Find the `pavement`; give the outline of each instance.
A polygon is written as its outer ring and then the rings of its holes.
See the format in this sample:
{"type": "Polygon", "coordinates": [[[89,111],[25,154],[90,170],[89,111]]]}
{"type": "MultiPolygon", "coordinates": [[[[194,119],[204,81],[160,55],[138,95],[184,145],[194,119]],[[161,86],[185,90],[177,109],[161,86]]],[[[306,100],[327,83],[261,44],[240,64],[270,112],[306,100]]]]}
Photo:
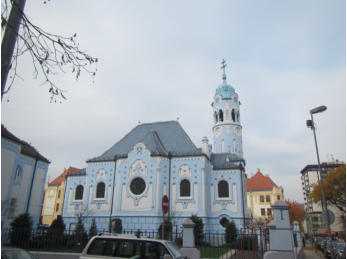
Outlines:
{"type": "Polygon", "coordinates": [[[303,259],[325,259],[325,257],[321,251],[314,248],[306,247],[305,247],[303,251],[303,259]]]}
{"type": "Polygon", "coordinates": [[[306,240],[306,245],[303,250],[303,259],[325,259],[325,257],[323,253],[319,250],[314,247],[312,243],[308,240],[306,240]]]}

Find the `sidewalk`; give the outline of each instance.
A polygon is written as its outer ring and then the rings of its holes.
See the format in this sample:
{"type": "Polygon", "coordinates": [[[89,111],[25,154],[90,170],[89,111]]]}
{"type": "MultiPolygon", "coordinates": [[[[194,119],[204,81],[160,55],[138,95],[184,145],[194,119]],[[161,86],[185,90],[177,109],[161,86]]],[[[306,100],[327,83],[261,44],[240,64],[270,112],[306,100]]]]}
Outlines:
{"type": "Polygon", "coordinates": [[[303,254],[303,259],[325,259],[325,257],[322,252],[314,247],[310,240],[306,240],[306,247],[304,247],[303,254]]]}
{"type": "Polygon", "coordinates": [[[322,252],[314,248],[309,247],[305,247],[303,253],[303,259],[325,259],[325,258],[322,252]]]}

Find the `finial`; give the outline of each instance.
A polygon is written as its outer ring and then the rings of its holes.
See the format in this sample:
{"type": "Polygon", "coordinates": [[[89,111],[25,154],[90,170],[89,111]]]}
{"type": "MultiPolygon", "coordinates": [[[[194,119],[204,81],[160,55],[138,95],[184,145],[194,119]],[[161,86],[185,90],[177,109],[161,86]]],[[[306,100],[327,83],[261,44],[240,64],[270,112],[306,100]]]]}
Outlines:
{"type": "Polygon", "coordinates": [[[226,61],[223,59],[221,63],[222,63],[221,69],[223,69],[223,76],[222,79],[223,77],[223,82],[226,82],[226,79],[225,68],[227,65],[226,66],[226,61]]]}

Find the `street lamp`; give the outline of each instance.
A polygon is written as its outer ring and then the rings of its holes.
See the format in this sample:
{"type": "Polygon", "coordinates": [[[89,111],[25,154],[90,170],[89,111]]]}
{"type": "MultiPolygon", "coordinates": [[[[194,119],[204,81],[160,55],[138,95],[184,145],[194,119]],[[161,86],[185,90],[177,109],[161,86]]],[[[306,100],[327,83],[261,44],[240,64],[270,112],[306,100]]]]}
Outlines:
{"type": "Polygon", "coordinates": [[[310,110],[311,120],[307,120],[306,123],[307,127],[311,128],[313,131],[315,143],[318,165],[319,177],[321,181],[321,188],[322,202],[322,206],[323,216],[325,212],[325,218],[328,232],[328,236],[331,241],[331,236],[330,223],[326,200],[324,187],[323,182],[319,155],[317,141],[316,136],[315,127],[313,119],[313,114],[324,112],[327,108],[326,106],[320,106],[310,110]]]}

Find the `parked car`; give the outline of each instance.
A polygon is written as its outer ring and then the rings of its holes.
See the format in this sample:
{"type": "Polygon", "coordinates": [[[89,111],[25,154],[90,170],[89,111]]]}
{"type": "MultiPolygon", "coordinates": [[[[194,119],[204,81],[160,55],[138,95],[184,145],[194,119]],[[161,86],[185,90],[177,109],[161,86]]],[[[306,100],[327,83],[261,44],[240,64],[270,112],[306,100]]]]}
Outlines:
{"type": "Polygon", "coordinates": [[[24,250],[19,248],[9,247],[4,247],[2,248],[1,249],[1,259],[35,259],[37,258],[33,255],[24,250]]]}
{"type": "Polygon", "coordinates": [[[315,242],[314,240],[315,246],[316,248],[322,250],[323,250],[323,247],[321,247],[325,244],[323,244],[326,239],[327,241],[327,237],[315,237],[315,242]]]}
{"type": "Polygon", "coordinates": [[[333,248],[336,242],[331,240],[326,240],[324,244],[325,244],[324,247],[324,253],[325,257],[330,258],[332,254],[333,250],[333,248]]]}
{"type": "Polygon", "coordinates": [[[83,250],[80,259],[101,258],[105,259],[108,258],[128,258],[139,259],[144,258],[149,259],[153,259],[157,258],[162,259],[183,259],[185,258],[174,242],[165,240],[159,240],[155,239],[138,237],[134,235],[104,235],[102,236],[94,236],[87,244],[83,250]]]}
{"type": "Polygon", "coordinates": [[[347,258],[346,257],[346,243],[337,242],[337,244],[336,242],[333,248],[333,254],[335,259],[347,258]]]}

